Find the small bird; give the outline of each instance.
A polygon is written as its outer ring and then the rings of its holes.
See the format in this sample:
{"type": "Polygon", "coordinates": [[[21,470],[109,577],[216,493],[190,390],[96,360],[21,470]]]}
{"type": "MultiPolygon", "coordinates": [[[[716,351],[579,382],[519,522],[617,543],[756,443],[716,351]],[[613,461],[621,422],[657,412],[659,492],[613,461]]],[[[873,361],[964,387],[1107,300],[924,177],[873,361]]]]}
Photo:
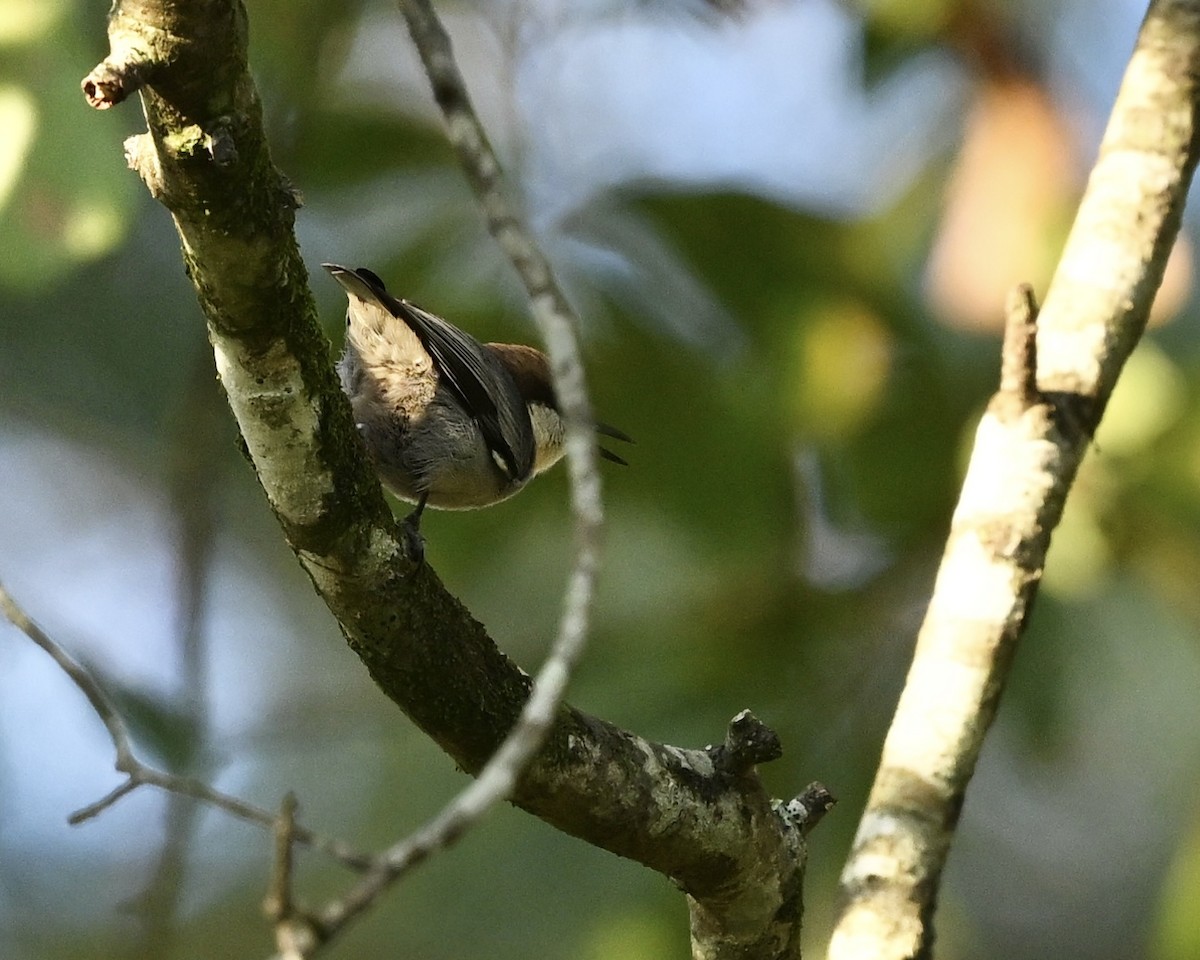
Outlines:
{"type": "MultiPolygon", "coordinates": [[[[564,426],[553,389],[547,357],[533,346],[481,342],[445,320],[387,292],[383,281],[370,270],[325,263],[325,267],[348,295],[346,343],[337,368],[360,433],[377,466],[383,484],[398,497],[417,506],[405,521],[414,555],[423,555],[419,526],[423,508],[470,509],[493,505],[519,492],[532,477],[553,465],[563,456],[564,426]]],[[[596,424],[598,434],[631,443],[626,433],[605,424],[596,424]]],[[[602,447],[599,456],[624,466],[627,461],[602,447]]]]}

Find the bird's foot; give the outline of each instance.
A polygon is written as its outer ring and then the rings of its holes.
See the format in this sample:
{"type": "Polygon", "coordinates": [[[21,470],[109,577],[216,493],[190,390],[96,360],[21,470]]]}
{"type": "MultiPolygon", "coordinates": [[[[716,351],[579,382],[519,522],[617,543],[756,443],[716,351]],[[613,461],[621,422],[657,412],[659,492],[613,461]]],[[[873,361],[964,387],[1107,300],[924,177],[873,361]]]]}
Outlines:
{"type": "Polygon", "coordinates": [[[424,563],[425,553],[425,539],[420,530],[419,516],[414,513],[404,518],[401,524],[402,537],[406,554],[411,559],[418,564],[424,563]]]}
{"type": "Polygon", "coordinates": [[[425,558],[425,539],[420,530],[420,522],[427,498],[423,496],[416,507],[401,523],[402,538],[407,556],[419,565],[423,563],[425,558]]]}

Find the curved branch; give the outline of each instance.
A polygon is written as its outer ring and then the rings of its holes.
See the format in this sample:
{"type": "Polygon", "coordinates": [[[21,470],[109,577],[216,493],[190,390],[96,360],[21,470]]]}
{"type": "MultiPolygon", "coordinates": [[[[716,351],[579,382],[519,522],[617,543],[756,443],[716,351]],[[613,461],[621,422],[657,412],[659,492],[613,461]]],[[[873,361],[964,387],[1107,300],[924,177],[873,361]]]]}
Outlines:
{"type": "Polygon", "coordinates": [[[1040,315],[1025,290],[1011,300],[1001,388],[982,419],[927,615],[919,633],[914,660],[883,749],[881,764],[842,879],[844,903],[828,954],[836,960],[924,957],[929,954],[938,885],[966,790],[1037,590],[1052,530],[1122,367],[1141,334],[1179,226],[1200,143],[1200,1],[1155,0],[1145,20],[1083,200],[1040,315]]]}
{"type": "MultiPolygon", "coordinates": [[[[125,0],[118,21],[140,23],[155,62],[142,95],[149,131],[126,148],[131,161],[175,219],[187,267],[205,315],[220,377],[260,482],[294,552],[378,686],[468,772],[478,773],[513,727],[530,694],[531,680],[505,657],[428,567],[410,564],[333,372],[328,343],[320,331],[292,229],[295,195],[270,161],[255,86],[246,70],[245,11],[236,0],[125,0]]],[[[753,769],[719,770],[708,752],[656,744],[565,706],[559,708],[546,742],[514,790],[513,801],[561,829],[669,875],[690,894],[701,956],[793,957],[798,953],[802,832],[774,810],[753,769]]],[[[593,457],[582,390],[570,402],[573,474],[593,457]]],[[[556,358],[562,351],[551,327],[546,340],[556,358]]],[[[574,375],[556,363],[556,375],[574,375]]]]}

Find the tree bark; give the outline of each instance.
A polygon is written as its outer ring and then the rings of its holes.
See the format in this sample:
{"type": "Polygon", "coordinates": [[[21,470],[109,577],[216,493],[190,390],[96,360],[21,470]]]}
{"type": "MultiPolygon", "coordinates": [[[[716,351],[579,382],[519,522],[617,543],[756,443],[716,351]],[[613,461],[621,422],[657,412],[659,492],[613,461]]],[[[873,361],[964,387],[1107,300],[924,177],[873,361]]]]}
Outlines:
{"type": "Polygon", "coordinates": [[[1039,316],[1028,291],[1020,291],[1010,306],[1001,388],[982,419],[931,602],[919,634],[915,656],[886,741],[878,773],[841,880],[843,905],[828,954],[834,960],[928,957],[934,939],[932,922],[941,876],[964,798],[1039,584],[1052,532],[1122,367],[1142,333],[1176,235],[1197,159],[1200,124],[1200,3],[1190,0],[1156,0],[1149,9],[1076,219],[1039,316]]]}
{"type": "MultiPolygon", "coordinates": [[[[353,649],[382,690],[468,772],[478,772],[512,726],[530,692],[530,680],[496,646],[428,566],[411,563],[361,444],[330,363],[330,347],[320,329],[292,229],[297,195],[271,162],[257,92],[247,70],[245,9],[234,0],[121,0],[110,22],[111,53],[82,83],[90,104],[105,109],[140,90],[149,131],[127,141],[128,161],[173,217],[214,349],[216,366],[254,469],[284,534],[353,649]]],[[[547,741],[516,790],[512,801],[566,832],[656,869],[679,883],[691,900],[697,955],[709,958],[788,958],[798,956],[804,842],[801,829],[772,805],[753,768],[765,756],[726,747],[686,750],[652,742],[565,706],[547,741]]]]}

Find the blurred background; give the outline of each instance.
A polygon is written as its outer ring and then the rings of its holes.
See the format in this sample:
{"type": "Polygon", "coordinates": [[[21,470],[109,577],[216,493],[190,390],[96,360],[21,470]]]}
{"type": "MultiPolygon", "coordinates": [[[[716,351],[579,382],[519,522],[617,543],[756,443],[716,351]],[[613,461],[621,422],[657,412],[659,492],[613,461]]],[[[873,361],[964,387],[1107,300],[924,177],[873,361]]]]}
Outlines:
{"type": "MultiPolygon", "coordinates": [[[[636,437],[628,469],[606,467],[607,555],[591,648],[571,690],[574,704],[648,736],[691,747],[714,741],[745,706],[780,731],[787,754],[762,773],[778,797],[821,778],[842,801],[811,839],[805,942],[817,957],[828,938],[837,882],[925,605],[977,418],[997,380],[1001,304],[1018,280],[1045,290],[1145,7],[1135,0],[748,0],[724,13],[697,0],[494,1],[443,5],[467,78],[528,215],[582,312],[592,395],[598,414],[636,437]]],[[[100,0],[0,0],[0,579],[47,631],[100,675],[134,725],[143,756],[272,808],[295,789],[306,825],[372,849],[430,816],[466,779],[374,688],[285,546],[237,443],[169,218],[123,164],[121,142],[143,126],[136,102],[99,114],[85,107],[78,81],[108,52],[100,0]]],[[[1192,281],[1196,217],[1189,216],[1149,333],[1130,363],[1056,536],[1036,613],[964,810],[937,919],[940,958],[1195,958],[1200,950],[1200,330],[1192,281]]],[[[273,944],[260,910],[271,846],[265,832],[143,789],[87,825],[67,827],[66,815],[116,786],[110,743],[80,694],[32,643],[0,626],[0,955],[7,959],[267,957],[273,944]]],[[[317,265],[325,259],[372,267],[396,290],[486,339],[532,340],[525,303],[456,170],[394,4],[249,0],[252,54],[276,161],[306,198],[296,226],[335,353],[345,300],[317,265]]],[[[327,957],[663,959],[688,955],[685,902],[666,880],[506,808],[404,883],[328,952],[327,957]]],[[[571,538],[561,469],[491,511],[427,516],[430,563],[515,660],[536,670],[554,630],[571,538]]],[[[298,895],[312,905],[343,888],[347,873],[307,852],[299,858],[298,895]]]]}

